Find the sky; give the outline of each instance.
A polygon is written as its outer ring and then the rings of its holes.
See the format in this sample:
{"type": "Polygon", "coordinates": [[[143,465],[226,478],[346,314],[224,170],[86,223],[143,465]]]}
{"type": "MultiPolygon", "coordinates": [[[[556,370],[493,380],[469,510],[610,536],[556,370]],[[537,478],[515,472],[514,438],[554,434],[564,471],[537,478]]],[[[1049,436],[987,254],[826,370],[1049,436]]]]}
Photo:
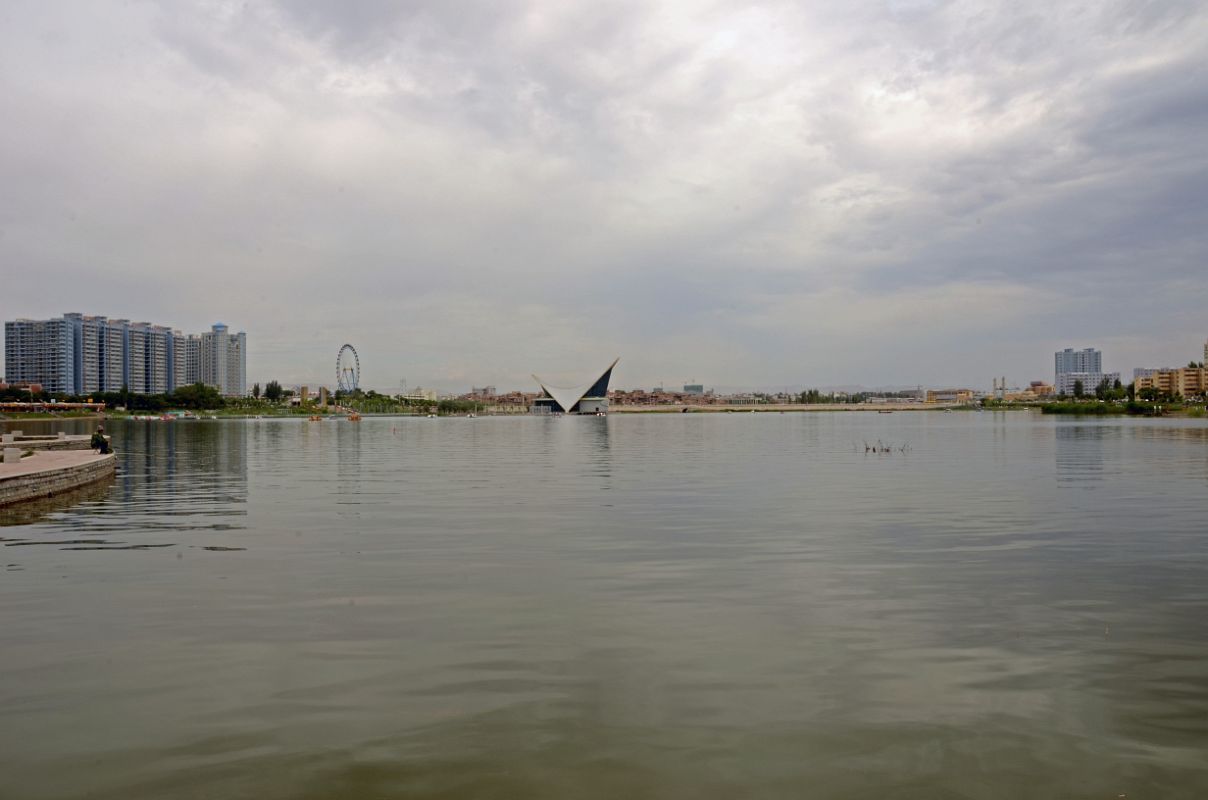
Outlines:
{"type": "Polygon", "coordinates": [[[70,311],[145,320],[196,333],[219,320],[248,333],[248,382],[333,383],[337,351],[345,341],[357,347],[367,387],[535,389],[530,373],[587,379],[620,355],[613,386],[973,386],[1051,379],[1055,349],[1100,347],[1106,369],[1177,365],[1201,358],[1208,333],[1208,5],[1177,0],[958,2],[483,2],[32,2],[8,0],[0,15],[0,319],[51,317],[70,311]]]}

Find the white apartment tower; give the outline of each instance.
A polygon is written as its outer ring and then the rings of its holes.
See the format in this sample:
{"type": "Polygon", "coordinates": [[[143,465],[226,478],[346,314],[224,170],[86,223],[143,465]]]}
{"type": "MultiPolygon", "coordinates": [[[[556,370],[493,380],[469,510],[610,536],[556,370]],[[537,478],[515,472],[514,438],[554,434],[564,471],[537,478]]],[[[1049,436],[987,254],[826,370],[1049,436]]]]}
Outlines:
{"type": "Polygon", "coordinates": [[[178,333],[174,336],[173,343],[174,378],[173,389],[202,382],[201,361],[201,350],[202,340],[200,335],[183,336],[178,333]]]}
{"type": "Polygon", "coordinates": [[[126,339],[125,320],[106,320],[102,316],[99,329],[102,343],[99,353],[100,363],[99,371],[101,392],[119,392],[126,384],[125,355],[126,339]]]}
{"type": "Polygon", "coordinates": [[[1102,371],[1102,361],[1101,352],[1092,348],[1076,351],[1071,348],[1066,348],[1065,350],[1055,353],[1055,372],[1058,376],[1063,373],[1096,373],[1102,371]]]}
{"type": "Polygon", "coordinates": [[[246,333],[231,334],[224,323],[215,323],[210,332],[201,334],[201,382],[216,387],[221,395],[234,397],[245,395],[246,378],[246,333]]]}
{"type": "Polygon", "coordinates": [[[1055,353],[1055,374],[1054,389],[1058,394],[1065,395],[1074,394],[1079,382],[1086,393],[1091,395],[1104,380],[1113,385],[1120,379],[1119,373],[1104,373],[1102,369],[1102,359],[1101,352],[1090,347],[1076,352],[1071,348],[1055,353]]]}

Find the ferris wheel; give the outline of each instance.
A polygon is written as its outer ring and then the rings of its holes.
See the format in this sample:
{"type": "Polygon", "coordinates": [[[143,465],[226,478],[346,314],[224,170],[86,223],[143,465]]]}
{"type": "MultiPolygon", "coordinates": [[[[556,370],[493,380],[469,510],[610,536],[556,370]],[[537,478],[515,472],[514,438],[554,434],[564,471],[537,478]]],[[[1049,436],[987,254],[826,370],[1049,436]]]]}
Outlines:
{"type": "Polygon", "coordinates": [[[341,347],[337,359],[337,386],[340,392],[351,393],[356,392],[359,387],[360,371],[359,358],[355,349],[351,344],[346,343],[341,347]]]}

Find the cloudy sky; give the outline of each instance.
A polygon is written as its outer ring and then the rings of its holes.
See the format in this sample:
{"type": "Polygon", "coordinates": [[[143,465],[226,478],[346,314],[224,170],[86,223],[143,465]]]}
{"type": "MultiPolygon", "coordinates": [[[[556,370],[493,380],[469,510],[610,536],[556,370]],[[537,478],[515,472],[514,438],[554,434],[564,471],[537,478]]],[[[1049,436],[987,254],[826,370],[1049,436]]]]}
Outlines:
{"type": "Polygon", "coordinates": [[[504,2],[53,3],[0,4],[0,318],[43,317],[75,310],[202,330],[218,319],[249,333],[249,380],[331,382],[339,344],[356,344],[366,385],[530,388],[529,373],[590,371],[620,355],[616,386],[675,385],[692,379],[716,386],[967,384],[985,388],[997,374],[1016,384],[1051,376],[1054,349],[1098,345],[1110,370],[1181,363],[1201,355],[1208,328],[1208,11],[1200,1],[810,3],[504,2]]]}

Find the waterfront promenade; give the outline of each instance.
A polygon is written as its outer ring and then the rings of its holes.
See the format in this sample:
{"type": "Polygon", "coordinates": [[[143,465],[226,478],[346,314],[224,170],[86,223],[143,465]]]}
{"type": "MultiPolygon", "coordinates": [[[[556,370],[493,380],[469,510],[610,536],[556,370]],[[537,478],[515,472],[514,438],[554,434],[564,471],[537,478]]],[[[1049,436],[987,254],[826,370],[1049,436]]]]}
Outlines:
{"type": "Polygon", "coordinates": [[[15,463],[0,463],[0,508],[26,501],[49,497],[109,478],[115,473],[116,458],[113,453],[99,454],[91,449],[37,451],[15,463]]]}
{"type": "Polygon", "coordinates": [[[91,450],[91,435],[86,435],[59,433],[52,435],[43,435],[39,434],[27,435],[20,431],[13,431],[0,436],[0,446],[18,448],[22,450],[45,451],[52,451],[91,450]]]}

